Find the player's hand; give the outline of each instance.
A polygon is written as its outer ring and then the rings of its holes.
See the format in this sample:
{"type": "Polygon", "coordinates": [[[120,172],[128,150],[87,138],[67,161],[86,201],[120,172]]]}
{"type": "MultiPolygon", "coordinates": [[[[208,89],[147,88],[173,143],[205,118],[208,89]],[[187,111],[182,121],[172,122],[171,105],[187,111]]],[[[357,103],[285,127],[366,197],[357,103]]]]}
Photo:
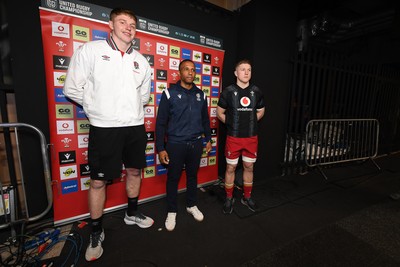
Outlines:
{"type": "Polygon", "coordinates": [[[159,159],[162,164],[167,164],[168,166],[169,162],[169,158],[168,154],[165,150],[158,153],[158,155],[159,159]]]}

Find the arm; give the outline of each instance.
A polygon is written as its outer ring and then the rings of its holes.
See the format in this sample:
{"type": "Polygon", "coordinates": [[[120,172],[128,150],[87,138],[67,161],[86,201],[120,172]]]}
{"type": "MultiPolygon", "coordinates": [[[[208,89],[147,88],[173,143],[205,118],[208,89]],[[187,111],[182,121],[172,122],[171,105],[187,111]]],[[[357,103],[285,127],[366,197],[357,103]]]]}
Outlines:
{"type": "Polygon", "coordinates": [[[158,153],[158,155],[159,159],[162,164],[169,164],[169,158],[168,154],[166,150],[164,150],[158,153]]]}
{"type": "Polygon", "coordinates": [[[262,109],[257,109],[257,114],[256,112],[257,118],[257,120],[259,120],[264,116],[265,112],[265,108],[260,108],[262,109]]]}
{"type": "MultiPolygon", "coordinates": [[[[211,134],[210,121],[209,117],[207,101],[207,98],[204,94],[204,100],[201,112],[202,112],[202,124],[204,131],[205,138],[207,142],[207,148],[209,143],[210,145],[211,143],[211,134]]],[[[209,152],[208,150],[207,152],[209,152]]],[[[210,149],[211,151],[211,148],[210,149]]]]}
{"type": "Polygon", "coordinates": [[[226,123],[226,109],[228,108],[227,101],[226,102],[227,96],[226,98],[229,86],[223,90],[219,98],[217,106],[217,117],[222,123],[226,123]]]}
{"type": "Polygon", "coordinates": [[[206,152],[209,153],[210,152],[212,148],[212,144],[211,139],[208,143],[207,141],[206,148],[206,152]]]}
{"type": "Polygon", "coordinates": [[[151,69],[149,65],[148,68],[147,67],[145,77],[144,79],[140,89],[141,90],[142,102],[143,106],[147,104],[148,103],[150,98],[151,84],[151,69]]]}
{"type": "Polygon", "coordinates": [[[158,110],[156,121],[156,129],[155,133],[156,137],[156,148],[158,152],[159,159],[162,164],[168,164],[169,160],[168,154],[166,150],[164,145],[166,133],[167,125],[168,125],[169,109],[168,100],[166,95],[166,91],[165,90],[162,94],[158,110]]]}
{"type": "Polygon", "coordinates": [[[224,123],[225,123],[226,118],[225,111],[226,113],[226,109],[224,109],[219,106],[217,106],[217,116],[220,121],[224,123]]]}
{"type": "Polygon", "coordinates": [[[74,54],[71,59],[67,73],[66,78],[63,89],[63,94],[75,102],[81,105],[83,104],[83,94],[84,90],[87,85],[88,77],[90,76],[90,72],[91,68],[89,60],[87,56],[87,52],[85,52],[82,45],[74,54]]]}
{"type": "Polygon", "coordinates": [[[256,107],[257,111],[256,109],[257,122],[258,121],[264,116],[265,112],[265,107],[264,96],[261,90],[260,91],[258,87],[256,87],[258,92],[259,96],[256,107]]]}

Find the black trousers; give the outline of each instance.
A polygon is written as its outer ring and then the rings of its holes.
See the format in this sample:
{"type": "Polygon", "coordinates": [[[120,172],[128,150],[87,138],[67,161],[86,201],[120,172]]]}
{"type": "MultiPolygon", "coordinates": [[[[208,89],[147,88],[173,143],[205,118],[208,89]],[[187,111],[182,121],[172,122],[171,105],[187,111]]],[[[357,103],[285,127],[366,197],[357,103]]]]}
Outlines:
{"type": "Polygon", "coordinates": [[[178,186],[184,167],[186,174],[186,187],[187,189],[186,206],[189,207],[196,205],[197,201],[197,174],[203,149],[203,143],[201,139],[183,144],[167,143],[166,150],[169,156],[169,160],[167,175],[166,192],[167,208],[168,212],[177,212],[178,210],[177,200],[178,190],[178,186]]]}

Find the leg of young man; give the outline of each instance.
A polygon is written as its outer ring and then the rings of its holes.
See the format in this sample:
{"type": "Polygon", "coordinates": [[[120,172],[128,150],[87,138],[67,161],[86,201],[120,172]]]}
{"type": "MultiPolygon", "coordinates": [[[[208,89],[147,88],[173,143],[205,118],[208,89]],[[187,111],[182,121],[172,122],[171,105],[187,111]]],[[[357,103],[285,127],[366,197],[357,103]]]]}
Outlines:
{"type": "Polygon", "coordinates": [[[138,125],[140,126],[135,126],[124,129],[124,145],[122,155],[122,159],[126,169],[126,189],[128,206],[125,215],[124,222],[128,225],[137,225],[142,228],[147,228],[153,225],[154,221],[153,219],[144,215],[140,212],[138,212],[138,203],[141,186],[141,168],[146,167],[146,157],[145,153],[147,142],[147,137],[144,125],[138,125]]]}
{"type": "Polygon", "coordinates": [[[232,198],[233,196],[233,192],[235,176],[235,172],[236,170],[237,164],[228,164],[228,162],[226,166],[225,177],[225,187],[226,195],[228,198],[232,198]]]}
{"type": "Polygon", "coordinates": [[[253,183],[253,170],[254,164],[251,162],[243,162],[243,183],[244,197],[246,198],[250,198],[251,196],[252,187],[253,183]]]}
{"type": "Polygon", "coordinates": [[[91,179],[90,183],[90,187],[88,193],[89,211],[92,219],[96,219],[102,216],[103,214],[104,205],[106,197],[106,181],[100,180],[95,180],[91,179]]]}
{"type": "Polygon", "coordinates": [[[235,173],[237,165],[238,164],[231,164],[227,163],[226,167],[224,188],[225,188],[226,197],[223,208],[223,213],[227,214],[231,214],[233,210],[234,199],[233,196],[234,189],[235,173]]]}
{"type": "Polygon", "coordinates": [[[126,168],[126,191],[128,199],[128,207],[125,216],[124,220],[127,225],[137,225],[142,228],[147,228],[153,225],[154,221],[153,219],[149,217],[144,215],[138,211],[138,197],[140,192],[141,182],[141,169],[130,168],[126,168]]]}
{"type": "Polygon", "coordinates": [[[227,136],[225,148],[226,165],[225,176],[225,188],[226,198],[223,207],[223,214],[231,214],[233,210],[234,198],[233,196],[234,190],[235,173],[239,159],[240,152],[240,148],[237,144],[237,140],[231,136],[227,136]]]}
{"type": "Polygon", "coordinates": [[[196,221],[203,221],[204,217],[203,213],[198,209],[197,204],[197,187],[198,183],[197,178],[198,171],[200,164],[201,157],[203,149],[203,144],[201,139],[197,141],[188,145],[187,150],[188,149],[187,157],[185,162],[185,166],[187,182],[187,191],[186,208],[188,213],[192,214],[196,221]]]}
{"type": "Polygon", "coordinates": [[[251,196],[253,185],[253,174],[254,164],[253,162],[249,162],[243,161],[243,197],[241,200],[242,204],[246,205],[250,210],[254,212],[257,210],[257,206],[251,196]]]}
{"type": "Polygon", "coordinates": [[[167,143],[166,148],[170,160],[168,166],[166,188],[167,216],[165,226],[168,231],[173,231],[176,225],[176,218],[178,210],[177,196],[178,194],[178,186],[182,172],[182,169],[185,161],[186,149],[186,144],[179,144],[167,143]]]}
{"type": "Polygon", "coordinates": [[[248,145],[243,146],[242,158],[243,164],[243,197],[241,200],[242,204],[246,205],[251,211],[256,212],[257,206],[251,196],[253,185],[253,174],[254,164],[257,158],[258,136],[253,137],[247,138],[243,141],[248,145]]]}
{"type": "Polygon", "coordinates": [[[131,198],[136,197],[140,196],[139,195],[141,184],[141,170],[139,169],[131,168],[127,168],[126,171],[126,177],[127,179],[126,184],[126,188],[127,196],[131,198]]]}
{"type": "Polygon", "coordinates": [[[104,233],[102,226],[102,220],[103,212],[106,196],[106,181],[101,180],[97,180],[91,179],[88,194],[88,202],[91,221],[92,232],[90,236],[90,242],[88,247],[86,251],[85,257],[87,261],[92,261],[100,258],[103,253],[103,249],[101,244],[105,238],[104,233]]]}

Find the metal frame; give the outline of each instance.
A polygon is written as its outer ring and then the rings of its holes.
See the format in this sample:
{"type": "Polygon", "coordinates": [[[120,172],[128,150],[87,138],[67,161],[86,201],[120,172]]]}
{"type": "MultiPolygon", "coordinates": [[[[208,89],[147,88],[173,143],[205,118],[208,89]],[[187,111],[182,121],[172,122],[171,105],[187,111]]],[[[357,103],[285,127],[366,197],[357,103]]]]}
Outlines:
{"type": "MultiPolygon", "coordinates": [[[[34,126],[28,124],[22,123],[1,123],[0,128],[4,128],[5,132],[9,133],[11,128],[14,128],[14,130],[16,141],[16,146],[17,158],[19,162],[22,186],[23,196],[26,201],[26,192],[24,186],[24,178],[22,170],[20,154],[19,136],[18,129],[21,128],[28,128],[36,132],[40,139],[41,152],[44,172],[45,185],[46,185],[47,200],[48,204],[44,211],[37,215],[30,217],[29,214],[29,208],[26,202],[25,206],[26,210],[27,218],[23,219],[26,222],[31,222],[36,221],[40,219],[46,215],[50,210],[52,208],[53,200],[52,188],[51,173],[49,165],[49,161],[47,153],[47,146],[46,139],[44,135],[39,129],[34,126]]],[[[10,221],[0,225],[0,229],[6,228],[10,226],[19,220],[18,218],[11,218],[10,221]]],[[[10,207],[16,203],[10,203],[10,207]]],[[[16,186],[14,190],[19,190],[16,186]]],[[[2,200],[4,204],[3,195],[2,200]]]]}
{"type": "Polygon", "coordinates": [[[320,119],[318,120],[311,120],[306,124],[304,151],[305,155],[305,162],[308,167],[317,167],[327,180],[327,176],[322,171],[321,166],[326,165],[344,162],[363,160],[371,160],[380,171],[380,168],[373,159],[377,156],[378,151],[379,133],[379,121],[375,119],[320,119]]]}

